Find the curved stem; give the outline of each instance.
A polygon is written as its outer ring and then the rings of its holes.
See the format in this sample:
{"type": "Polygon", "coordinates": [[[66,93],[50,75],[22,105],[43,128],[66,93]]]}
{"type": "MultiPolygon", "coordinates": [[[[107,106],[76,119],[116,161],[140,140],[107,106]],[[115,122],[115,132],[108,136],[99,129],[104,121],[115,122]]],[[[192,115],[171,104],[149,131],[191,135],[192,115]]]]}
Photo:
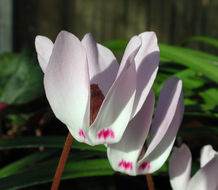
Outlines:
{"type": "Polygon", "coordinates": [[[69,131],[66,141],[65,140],[65,144],[60,158],[53,181],[51,188],[51,190],[57,190],[59,186],[62,174],[64,170],[65,165],[68,157],[71,146],[73,141],[73,138],[69,131]]]}
{"type": "Polygon", "coordinates": [[[146,176],[148,187],[149,190],[155,190],[154,183],[152,177],[152,175],[150,174],[146,174],[146,176]]]}

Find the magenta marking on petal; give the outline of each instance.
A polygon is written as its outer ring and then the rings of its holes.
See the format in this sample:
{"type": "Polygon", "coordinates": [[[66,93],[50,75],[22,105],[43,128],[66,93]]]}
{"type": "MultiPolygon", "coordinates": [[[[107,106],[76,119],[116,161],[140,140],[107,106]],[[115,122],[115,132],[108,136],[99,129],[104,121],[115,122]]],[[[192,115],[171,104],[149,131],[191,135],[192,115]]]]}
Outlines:
{"type": "Polygon", "coordinates": [[[118,164],[118,167],[121,167],[125,169],[123,170],[129,170],[127,169],[132,170],[133,169],[132,162],[127,162],[123,160],[118,164]]]}
{"type": "Polygon", "coordinates": [[[123,160],[117,165],[120,167],[122,167],[124,161],[123,160]]]}
{"type": "Polygon", "coordinates": [[[99,135],[97,135],[100,140],[103,136],[104,140],[105,140],[110,137],[110,138],[114,138],[115,137],[114,132],[110,129],[105,129],[107,130],[103,129],[97,134],[99,135]]]}
{"type": "Polygon", "coordinates": [[[104,132],[104,129],[102,130],[98,133],[98,138],[100,139],[102,136],[104,132]]]}
{"type": "Polygon", "coordinates": [[[113,138],[115,137],[113,130],[109,129],[110,131],[110,137],[113,138]]]}
{"type": "Polygon", "coordinates": [[[81,128],[79,131],[79,136],[83,138],[85,141],[85,135],[83,130],[81,128]]]}
{"type": "Polygon", "coordinates": [[[144,162],[139,166],[139,170],[147,170],[145,169],[150,170],[150,163],[148,162],[144,162]]]}
{"type": "Polygon", "coordinates": [[[104,131],[103,136],[105,140],[107,139],[110,134],[110,131],[108,129],[104,131]]]}

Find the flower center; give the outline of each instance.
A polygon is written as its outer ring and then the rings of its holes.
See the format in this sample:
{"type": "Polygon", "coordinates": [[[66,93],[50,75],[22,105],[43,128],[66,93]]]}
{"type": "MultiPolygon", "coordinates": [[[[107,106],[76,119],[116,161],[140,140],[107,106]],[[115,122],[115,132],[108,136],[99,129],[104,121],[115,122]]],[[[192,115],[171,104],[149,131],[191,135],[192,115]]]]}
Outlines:
{"type": "Polygon", "coordinates": [[[90,127],[91,125],[94,121],[98,113],[102,103],[104,99],[105,98],[97,84],[91,84],[91,94],[90,109],[90,127]]]}

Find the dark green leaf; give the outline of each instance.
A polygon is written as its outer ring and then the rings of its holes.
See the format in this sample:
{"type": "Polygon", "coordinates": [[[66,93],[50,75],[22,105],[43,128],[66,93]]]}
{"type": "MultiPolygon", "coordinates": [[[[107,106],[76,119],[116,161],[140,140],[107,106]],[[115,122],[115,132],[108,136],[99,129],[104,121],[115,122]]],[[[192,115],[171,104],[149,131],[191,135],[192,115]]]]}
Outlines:
{"type": "Polygon", "coordinates": [[[179,131],[179,135],[184,136],[192,136],[207,135],[218,135],[218,127],[214,126],[215,127],[207,126],[202,127],[198,127],[192,126],[194,127],[182,127],[179,131]]]}
{"type": "Polygon", "coordinates": [[[217,76],[218,71],[218,67],[210,62],[210,61],[203,59],[201,57],[193,55],[193,50],[185,48],[178,47],[176,46],[171,46],[162,44],[158,44],[160,45],[161,54],[165,57],[171,60],[176,63],[183,65],[203,74],[212,80],[216,82],[218,82],[218,74],[217,76]]]}
{"type": "Polygon", "coordinates": [[[214,88],[209,88],[211,89],[208,89],[204,91],[199,93],[199,94],[203,99],[205,103],[205,104],[202,105],[203,109],[208,110],[213,110],[217,105],[218,107],[218,90],[214,88]]]}
{"type": "Polygon", "coordinates": [[[43,75],[41,70],[38,65],[31,60],[27,57],[21,54],[3,53],[5,54],[0,54],[0,93],[0,102],[2,102],[12,104],[18,104],[25,103],[29,101],[33,100],[43,95],[44,90],[43,89],[42,81],[43,75]]]}
{"type": "MultiPolygon", "coordinates": [[[[0,189],[3,190],[9,190],[22,189],[22,188],[44,183],[51,182],[53,179],[56,168],[56,164],[51,167],[50,165],[46,167],[39,169],[36,168],[22,173],[21,174],[17,174],[3,178],[1,178],[0,183],[0,189]]],[[[109,164],[107,159],[94,159],[92,160],[85,160],[81,161],[73,162],[69,160],[65,167],[64,173],[63,174],[62,179],[69,179],[81,177],[99,176],[106,175],[111,175],[114,173],[109,164]]]]}
{"type": "MultiPolygon", "coordinates": [[[[49,148],[63,148],[66,138],[67,137],[59,136],[43,136],[41,137],[26,137],[10,139],[0,139],[0,150],[18,148],[37,148],[41,146],[49,148]]],[[[105,151],[106,149],[104,145],[92,146],[90,146],[84,143],[80,143],[75,140],[74,141],[72,145],[72,148],[83,150],[88,150],[105,151]]]]}
{"type": "Polygon", "coordinates": [[[217,48],[218,48],[218,40],[217,40],[213,38],[201,36],[194,36],[196,37],[192,37],[186,40],[185,43],[192,41],[201,42],[211,45],[217,48]]]}
{"type": "Polygon", "coordinates": [[[8,165],[3,168],[0,169],[0,178],[9,176],[10,175],[21,172],[23,168],[27,169],[28,166],[34,163],[42,160],[50,156],[55,152],[53,151],[41,151],[43,152],[38,152],[27,156],[8,165]]]}

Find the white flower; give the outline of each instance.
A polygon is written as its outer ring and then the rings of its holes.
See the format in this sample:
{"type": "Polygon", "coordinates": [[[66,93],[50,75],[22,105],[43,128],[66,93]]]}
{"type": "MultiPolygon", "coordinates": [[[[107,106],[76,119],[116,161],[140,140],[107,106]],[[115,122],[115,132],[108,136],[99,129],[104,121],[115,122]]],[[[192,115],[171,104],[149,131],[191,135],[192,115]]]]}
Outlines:
{"type": "Polygon", "coordinates": [[[192,158],[191,153],[188,147],[184,144],[179,148],[176,148],[173,153],[170,161],[169,168],[170,182],[173,189],[174,190],[217,190],[218,188],[218,152],[214,151],[211,145],[207,145],[203,147],[201,151],[200,162],[201,167],[199,171],[190,179],[191,168],[192,158]]]}
{"type": "Polygon", "coordinates": [[[90,34],[86,34],[81,42],[75,35],[65,31],[59,33],[54,44],[48,38],[41,36],[37,36],[35,43],[36,48],[40,65],[44,73],[44,83],[46,95],[50,105],[56,117],[66,125],[74,138],[79,141],[92,145],[104,143],[115,143],[120,140],[130,120],[138,113],[145,101],[150,90],[157,73],[159,61],[159,49],[157,43],[156,35],[152,32],[145,32],[132,38],[128,44],[119,67],[116,59],[111,51],[105,47],[95,42],[90,34]]]}
{"type": "Polygon", "coordinates": [[[169,155],[174,143],[178,129],[182,120],[184,109],[182,90],[182,81],[174,77],[172,77],[166,82],[161,91],[159,98],[155,115],[153,121],[152,126],[151,124],[154,105],[154,94],[152,90],[150,92],[144,104],[141,109],[136,115],[129,123],[120,141],[115,144],[111,144],[107,146],[107,153],[109,161],[111,165],[114,170],[126,173],[130,175],[136,175],[150,173],[157,171],[164,163],[169,155]],[[149,139],[147,143],[145,143],[146,139],[149,134],[149,139]],[[145,144],[147,144],[145,148],[145,144]]]}

